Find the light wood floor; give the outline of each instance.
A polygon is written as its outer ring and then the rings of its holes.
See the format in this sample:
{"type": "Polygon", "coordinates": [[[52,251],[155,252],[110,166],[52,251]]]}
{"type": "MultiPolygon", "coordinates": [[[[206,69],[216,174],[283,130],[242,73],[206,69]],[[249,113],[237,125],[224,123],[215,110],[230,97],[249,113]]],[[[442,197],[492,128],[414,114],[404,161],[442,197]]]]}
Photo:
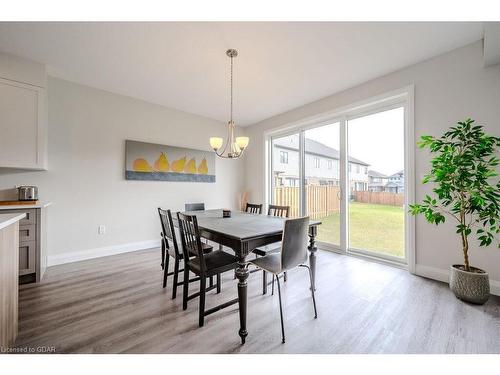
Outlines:
{"type": "MultiPolygon", "coordinates": [[[[411,275],[406,271],[351,257],[318,251],[317,297],[318,319],[314,320],[306,270],[300,269],[291,272],[283,289],[287,343],[281,345],[278,295],[261,295],[261,273],[251,274],[249,284],[248,339],[244,346],[240,346],[237,305],[209,316],[203,329],[197,326],[198,300],[191,301],[186,312],[182,311],[182,287],[176,300],[171,300],[171,277],[167,289],[162,289],[159,250],[148,250],[58,266],[49,269],[43,282],[39,285],[23,287],[20,293],[20,333],[16,344],[19,348],[47,346],[55,346],[58,353],[500,353],[500,298],[493,297],[483,306],[469,305],[456,299],[445,284],[411,275]]],[[[213,290],[207,297],[207,308],[236,296],[236,281],[229,273],[224,275],[222,293],[218,296],[213,290]]],[[[191,283],[192,290],[197,290],[197,283],[191,283]]]]}

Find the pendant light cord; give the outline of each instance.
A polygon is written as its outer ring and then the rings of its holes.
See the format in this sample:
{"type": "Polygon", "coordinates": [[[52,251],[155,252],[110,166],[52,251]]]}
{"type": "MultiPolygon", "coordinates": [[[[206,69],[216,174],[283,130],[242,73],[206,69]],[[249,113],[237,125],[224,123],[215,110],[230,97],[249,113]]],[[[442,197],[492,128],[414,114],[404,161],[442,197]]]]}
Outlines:
{"type": "Polygon", "coordinates": [[[231,56],[230,59],[230,102],[230,121],[233,122],[233,56],[231,56]]]}

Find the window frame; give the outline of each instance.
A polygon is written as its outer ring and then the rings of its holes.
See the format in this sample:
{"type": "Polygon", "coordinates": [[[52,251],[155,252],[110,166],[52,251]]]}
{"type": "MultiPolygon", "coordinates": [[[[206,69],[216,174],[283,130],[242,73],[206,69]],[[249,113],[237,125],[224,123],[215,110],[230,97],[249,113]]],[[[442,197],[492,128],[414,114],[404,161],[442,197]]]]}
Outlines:
{"type": "Polygon", "coordinates": [[[280,163],[283,164],[288,164],[288,152],[283,150],[280,150],[280,163]]]}
{"type": "Polygon", "coordinates": [[[321,168],[320,158],[316,156],[314,156],[314,167],[318,169],[321,168]]]}

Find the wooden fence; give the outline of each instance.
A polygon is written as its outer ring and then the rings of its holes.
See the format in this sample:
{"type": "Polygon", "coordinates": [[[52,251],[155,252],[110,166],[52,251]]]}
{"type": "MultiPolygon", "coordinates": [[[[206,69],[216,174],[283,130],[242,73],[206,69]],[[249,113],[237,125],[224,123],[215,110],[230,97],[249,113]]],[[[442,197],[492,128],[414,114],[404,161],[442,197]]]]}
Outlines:
{"type": "Polygon", "coordinates": [[[404,194],[385,192],[356,191],[354,194],[354,200],[357,202],[376,204],[389,205],[394,206],[398,206],[402,207],[404,204],[404,194]]]}
{"type": "MultiPolygon", "coordinates": [[[[312,218],[322,218],[340,211],[339,187],[335,186],[308,185],[306,188],[306,198],[308,215],[312,218]]],[[[300,215],[299,209],[300,205],[300,200],[299,187],[276,187],[274,190],[274,198],[273,202],[278,205],[283,205],[290,206],[290,217],[296,217],[300,215]]]]}
{"type": "MultiPolygon", "coordinates": [[[[332,214],[340,212],[340,199],[339,201],[340,188],[335,186],[308,185],[306,188],[306,194],[307,212],[310,217],[316,219],[325,217],[332,214]]],[[[364,203],[379,204],[397,206],[403,206],[404,200],[404,195],[395,193],[381,192],[358,191],[354,193],[354,201],[364,203]]],[[[273,200],[274,204],[290,206],[290,217],[299,217],[300,200],[299,187],[275,187],[273,200]]]]}

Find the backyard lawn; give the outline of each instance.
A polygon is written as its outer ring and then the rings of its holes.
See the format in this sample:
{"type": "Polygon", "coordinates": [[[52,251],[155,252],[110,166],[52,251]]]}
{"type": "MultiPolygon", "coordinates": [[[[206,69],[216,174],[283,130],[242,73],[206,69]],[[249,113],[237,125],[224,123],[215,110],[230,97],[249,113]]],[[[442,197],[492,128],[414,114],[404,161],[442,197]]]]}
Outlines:
{"type": "MultiPolygon", "coordinates": [[[[349,247],[354,248],[373,251],[390,255],[404,257],[404,211],[402,207],[383,205],[352,202],[349,205],[349,247]]],[[[340,218],[340,214],[333,214],[320,220],[323,222],[318,231],[318,240],[335,244],[340,244],[339,224],[340,218]]]]}

